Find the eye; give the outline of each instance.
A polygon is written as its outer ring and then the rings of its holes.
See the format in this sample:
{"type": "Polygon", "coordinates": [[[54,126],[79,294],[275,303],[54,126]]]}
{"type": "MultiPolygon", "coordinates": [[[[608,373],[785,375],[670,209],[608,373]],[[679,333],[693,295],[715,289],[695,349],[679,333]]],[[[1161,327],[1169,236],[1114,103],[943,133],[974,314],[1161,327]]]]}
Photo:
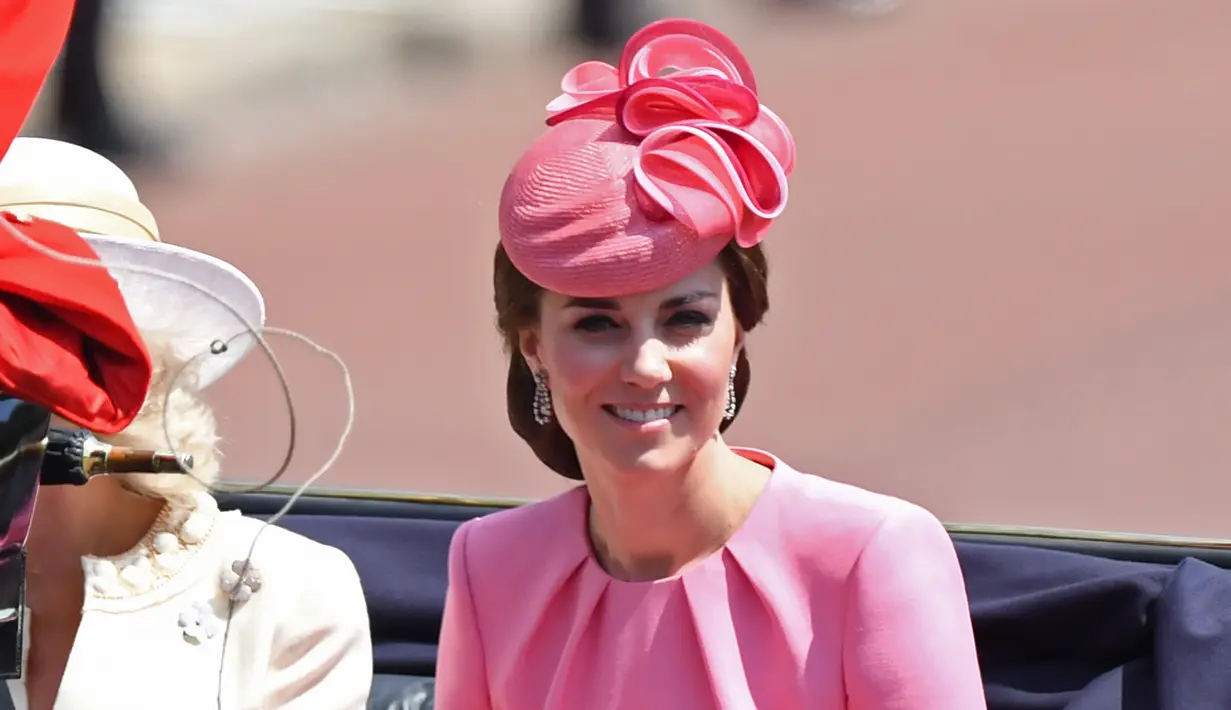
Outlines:
{"type": "Polygon", "coordinates": [[[714,320],[707,314],[693,310],[676,312],[668,321],[668,325],[679,327],[703,327],[711,325],[714,320]]]}
{"type": "Polygon", "coordinates": [[[584,332],[595,333],[604,332],[618,327],[618,325],[612,317],[603,315],[590,315],[582,318],[574,325],[574,329],[584,332]]]}

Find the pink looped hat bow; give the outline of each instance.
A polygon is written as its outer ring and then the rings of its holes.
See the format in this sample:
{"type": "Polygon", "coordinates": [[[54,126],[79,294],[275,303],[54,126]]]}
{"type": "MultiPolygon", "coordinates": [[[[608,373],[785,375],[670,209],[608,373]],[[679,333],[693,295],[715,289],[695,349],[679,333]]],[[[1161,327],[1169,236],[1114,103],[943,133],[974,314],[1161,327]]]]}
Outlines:
{"type": "Polygon", "coordinates": [[[789,175],[795,166],[795,143],[787,126],[775,113],[759,103],[753,72],[739,48],[725,36],[702,23],[686,20],[668,20],[649,25],[630,38],[617,68],[600,61],[585,62],[570,70],[560,83],[564,93],[548,104],[548,126],[578,118],[604,118],[615,120],[624,130],[641,139],[635,170],[639,202],[650,218],[679,220],[702,238],[734,236],[739,246],[750,247],[761,241],[772,220],[781,214],[787,203],[789,175]]]}

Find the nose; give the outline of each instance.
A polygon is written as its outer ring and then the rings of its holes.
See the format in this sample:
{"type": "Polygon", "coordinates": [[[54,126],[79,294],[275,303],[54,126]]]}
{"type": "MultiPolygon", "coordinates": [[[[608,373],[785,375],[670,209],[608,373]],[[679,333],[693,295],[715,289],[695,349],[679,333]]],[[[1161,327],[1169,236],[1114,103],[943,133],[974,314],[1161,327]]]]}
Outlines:
{"type": "Polygon", "coordinates": [[[623,367],[623,378],[627,383],[643,388],[650,389],[661,386],[673,379],[668,357],[668,348],[662,341],[655,338],[647,338],[634,345],[623,367]]]}

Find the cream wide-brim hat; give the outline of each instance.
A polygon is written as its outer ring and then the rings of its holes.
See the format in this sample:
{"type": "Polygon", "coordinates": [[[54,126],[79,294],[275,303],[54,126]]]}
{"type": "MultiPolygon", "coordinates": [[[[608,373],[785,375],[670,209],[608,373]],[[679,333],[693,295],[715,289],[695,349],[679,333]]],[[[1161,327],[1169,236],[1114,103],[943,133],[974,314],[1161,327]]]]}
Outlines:
{"type": "Polygon", "coordinates": [[[74,229],[88,241],[118,284],[137,329],[169,343],[179,359],[195,358],[200,387],[210,385],[231,369],[257,344],[244,322],[244,318],[259,331],[264,327],[265,307],[262,295],[250,278],[229,262],[194,250],[161,242],[153,214],[140,202],[134,183],[119,167],[105,157],[75,144],[42,138],[18,137],[0,163],[0,211],[54,221],[74,229]],[[210,291],[236,310],[243,319],[202,291],[171,279],[126,270],[127,265],[169,273],[210,291]],[[213,354],[210,347],[218,340],[228,344],[224,352],[213,354]]]}

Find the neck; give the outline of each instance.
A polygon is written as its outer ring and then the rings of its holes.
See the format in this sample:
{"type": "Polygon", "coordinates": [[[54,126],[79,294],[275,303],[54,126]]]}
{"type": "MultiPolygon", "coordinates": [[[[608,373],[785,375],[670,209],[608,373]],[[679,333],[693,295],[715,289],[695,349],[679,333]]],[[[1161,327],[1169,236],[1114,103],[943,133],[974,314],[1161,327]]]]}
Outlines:
{"type": "Polygon", "coordinates": [[[152,526],[164,504],[161,500],[142,497],[123,488],[115,478],[101,477],[81,486],[58,486],[43,488],[39,491],[27,544],[28,557],[29,605],[36,613],[79,612],[84,593],[83,556],[105,557],[123,554],[138,543],[152,526]]]}
{"type": "Polygon", "coordinates": [[[680,471],[643,477],[616,473],[610,476],[587,477],[591,501],[589,518],[590,534],[598,560],[611,575],[627,581],[642,581],[672,576],[718,550],[726,543],[747,517],[768,480],[771,471],[735,453],[719,439],[710,442],[680,471]]]}

